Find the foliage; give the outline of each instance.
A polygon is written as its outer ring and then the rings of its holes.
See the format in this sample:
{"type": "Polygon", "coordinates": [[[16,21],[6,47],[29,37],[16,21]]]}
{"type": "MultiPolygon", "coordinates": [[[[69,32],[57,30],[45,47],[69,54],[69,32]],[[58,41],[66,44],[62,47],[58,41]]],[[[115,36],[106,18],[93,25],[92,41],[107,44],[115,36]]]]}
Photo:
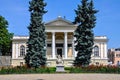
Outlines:
{"type": "Polygon", "coordinates": [[[74,62],[74,66],[88,66],[90,62],[91,56],[92,51],[94,43],[94,34],[92,29],[95,27],[95,22],[96,20],[95,13],[97,13],[96,9],[95,11],[94,8],[93,1],[91,0],[89,3],[88,0],[82,0],[81,3],[83,4],[79,5],[78,6],[77,10],[75,10],[76,15],[74,23],[79,25],[76,27],[78,28],[76,28],[74,36],[76,40],[75,41],[75,49],[77,53],[77,57],[76,57],[74,62]]]}
{"type": "Polygon", "coordinates": [[[104,66],[102,65],[98,66],[92,65],[90,65],[86,67],[77,67],[69,68],[70,72],[71,73],[119,73],[120,75],[120,68],[116,66],[104,66]]]}
{"type": "Polygon", "coordinates": [[[28,68],[24,66],[18,66],[14,67],[3,68],[0,70],[0,74],[27,74],[40,73],[55,73],[55,69],[56,68],[52,67],[47,68],[49,67],[42,68],[38,68],[36,69],[32,68],[28,68]]]}
{"type": "Polygon", "coordinates": [[[44,8],[46,5],[46,3],[42,2],[45,0],[33,0],[29,2],[30,5],[29,10],[31,14],[31,22],[29,28],[28,26],[29,32],[29,38],[27,44],[28,44],[28,48],[27,53],[25,57],[25,61],[28,66],[31,67],[37,68],[41,66],[45,66],[46,62],[46,48],[45,41],[46,37],[45,32],[45,27],[43,21],[42,23],[43,18],[43,14],[47,13],[46,12],[44,9],[44,8]]]}
{"type": "Polygon", "coordinates": [[[11,41],[13,34],[8,32],[7,27],[8,29],[8,23],[6,19],[5,21],[5,18],[1,16],[0,17],[0,55],[10,55],[11,45],[12,39],[11,41]]]}
{"type": "MultiPolygon", "coordinates": [[[[92,65],[90,65],[86,67],[65,67],[65,71],[68,73],[111,73],[120,74],[120,68],[116,66],[104,66],[102,65],[98,66],[92,65]]],[[[38,73],[36,74],[41,73],[56,73],[56,68],[54,67],[44,67],[43,69],[43,67],[35,69],[36,68],[29,68],[25,66],[18,66],[14,67],[2,67],[0,71],[0,74],[34,74],[38,73]]]]}

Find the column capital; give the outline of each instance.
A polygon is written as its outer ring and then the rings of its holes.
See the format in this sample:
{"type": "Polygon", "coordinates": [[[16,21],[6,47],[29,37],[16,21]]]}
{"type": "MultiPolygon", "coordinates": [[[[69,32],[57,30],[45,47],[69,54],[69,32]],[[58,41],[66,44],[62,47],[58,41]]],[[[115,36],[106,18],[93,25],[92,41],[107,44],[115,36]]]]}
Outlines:
{"type": "Polygon", "coordinates": [[[69,32],[64,32],[64,34],[67,34],[69,32]]]}
{"type": "Polygon", "coordinates": [[[56,33],[54,32],[50,32],[54,34],[56,33]]]}

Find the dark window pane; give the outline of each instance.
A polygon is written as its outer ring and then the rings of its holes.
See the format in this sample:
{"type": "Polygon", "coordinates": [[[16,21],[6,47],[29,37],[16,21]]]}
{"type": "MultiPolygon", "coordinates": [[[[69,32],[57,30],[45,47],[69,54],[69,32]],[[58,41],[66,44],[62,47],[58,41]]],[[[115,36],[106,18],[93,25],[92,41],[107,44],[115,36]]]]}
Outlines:
{"type": "Polygon", "coordinates": [[[56,47],[63,47],[63,44],[61,43],[57,44],[56,43],[56,47]]]}
{"type": "Polygon", "coordinates": [[[52,45],[51,44],[47,44],[47,47],[51,47],[52,45]]]}
{"type": "Polygon", "coordinates": [[[68,47],[72,47],[72,44],[68,44],[68,47]]]}
{"type": "Polygon", "coordinates": [[[20,46],[20,56],[25,56],[25,46],[21,45],[23,46],[20,46]]]}
{"type": "Polygon", "coordinates": [[[94,55],[95,57],[99,57],[99,48],[100,47],[96,46],[94,48],[94,55]]]}

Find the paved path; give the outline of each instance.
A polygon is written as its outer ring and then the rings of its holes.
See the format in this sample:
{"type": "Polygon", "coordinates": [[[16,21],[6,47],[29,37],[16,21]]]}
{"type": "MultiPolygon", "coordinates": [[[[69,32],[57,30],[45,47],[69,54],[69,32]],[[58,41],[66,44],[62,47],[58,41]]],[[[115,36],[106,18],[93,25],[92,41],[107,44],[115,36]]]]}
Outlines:
{"type": "Polygon", "coordinates": [[[0,75],[0,80],[120,80],[120,74],[15,74],[13,75],[0,75]]]}

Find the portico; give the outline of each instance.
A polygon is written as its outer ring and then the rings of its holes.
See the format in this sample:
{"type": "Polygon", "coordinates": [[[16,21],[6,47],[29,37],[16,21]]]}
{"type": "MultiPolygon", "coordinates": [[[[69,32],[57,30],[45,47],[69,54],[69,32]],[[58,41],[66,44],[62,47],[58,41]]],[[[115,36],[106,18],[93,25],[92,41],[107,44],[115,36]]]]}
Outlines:
{"type": "Polygon", "coordinates": [[[66,59],[71,58],[75,56],[73,51],[72,50],[74,49],[73,45],[74,47],[73,38],[73,32],[66,32],[62,31],[64,32],[47,32],[47,43],[48,41],[47,46],[47,51],[48,55],[50,52],[53,54],[50,54],[48,58],[52,59],[56,59],[57,55],[59,55],[64,59],[66,59]],[[50,48],[51,46],[51,49],[48,49],[50,48]],[[53,50],[51,51],[49,50],[53,50]]]}
{"type": "Polygon", "coordinates": [[[49,45],[51,45],[51,48],[52,51],[51,52],[49,48],[48,50],[49,47],[50,49],[50,46],[48,46],[47,45],[47,52],[49,55],[49,52],[53,53],[50,55],[52,56],[48,55],[51,56],[48,58],[52,59],[56,59],[57,54],[58,55],[61,55],[62,58],[65,59],[71,58],[75,56],[73,50],[74,47],[72,46],[74,45],[73,40],[73,35],[75,28],[76,30],[76,25],[75,25],[72,23],[60,17],[56,18],[58,19],[49,22],[45,24],[46,28],[47,38],[47,43],[49,43],[49,45]]]}

